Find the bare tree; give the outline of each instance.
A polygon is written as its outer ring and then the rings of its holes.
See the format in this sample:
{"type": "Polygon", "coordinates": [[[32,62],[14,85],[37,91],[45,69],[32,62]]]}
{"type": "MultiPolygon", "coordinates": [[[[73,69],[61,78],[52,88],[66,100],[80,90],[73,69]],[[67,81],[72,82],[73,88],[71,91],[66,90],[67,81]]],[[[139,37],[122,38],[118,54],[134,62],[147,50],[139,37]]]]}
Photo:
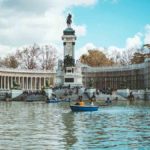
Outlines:
{"type": "Polygon", "coordinates": [[[121,56],[120,54],[120,64],[123,65],[128,65],[132,63],[131,61],[134,53],[136,51],[133,49],[127,49],[129,50],[125,50],[122,54],[121,56]]]}
{"type": "Polygon", "coordinates": [[[10,54],[4,58],[0,60],[0,66],[4,66],[8,68],[17,68],[19,66],[19,62],[15,56],[16,55],[10,54]]]}
{"type": "Polygon", "coordinates": [[[22,49],[24,50],[17,50],[16,55],[16,56],[19,60],[21,65],[21,68],[30,69],[34,69],[38,68],[37,61],[40,54],[40,48],[37,44],[33,44],[35,45],[25,48],[22,49]]]}
{"type": "Polygon", "coordinates": [[[57,58],[56,52],[57,52],[55,48],[49,45],[42,46],[40,47],[39,45],[35,44],[33,46],[25,47],[17,50],[15,54],[12,54],[5,57],[4,59],[0,59],[0,66],[5,66],[11,68],[15,68],[32,69],[53,70],[56,64],[57,58]]]}
{"type": "Polygon", "coordinates": [[[49,45],[44,45],[46,46],[42,46],[40,52],[41,50],[40,57],[40,68],[44,70],[53,70],[56,65],[57,56],[56,53],[57,52],[55,48],[49,45]]]}

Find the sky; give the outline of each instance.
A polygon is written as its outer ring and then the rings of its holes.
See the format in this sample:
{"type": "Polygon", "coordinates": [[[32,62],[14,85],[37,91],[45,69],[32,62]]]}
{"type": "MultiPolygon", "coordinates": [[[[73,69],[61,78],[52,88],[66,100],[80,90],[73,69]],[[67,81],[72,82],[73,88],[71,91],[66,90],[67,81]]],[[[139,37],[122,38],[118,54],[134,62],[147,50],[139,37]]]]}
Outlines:
{"type": "Polygon", "coordinates": [[[95,48],[105,51],[107,48],[107,53],[112,56],[115,51],[123,51],[129,49],[136,48],[140,48],[144,44],[150,43],[150,0],[77,0],[73,1],[69,0],[0,0],[0,53],[1,53],[0,57],[4,57],[10,53],[14,53],[18,48],[25,47],[36,43],[40,45],[52,45],[57,48],[57,52],[59,57],[63,56],[63,44],[61,38],[63,31],[66,27],[66,18],[69,12],[72,14],[72,27],[75,29],[77,38],[76,42],[76,46],[75,53],[77,59],[83,54],[87,53],[87,50],[95,48]]]}

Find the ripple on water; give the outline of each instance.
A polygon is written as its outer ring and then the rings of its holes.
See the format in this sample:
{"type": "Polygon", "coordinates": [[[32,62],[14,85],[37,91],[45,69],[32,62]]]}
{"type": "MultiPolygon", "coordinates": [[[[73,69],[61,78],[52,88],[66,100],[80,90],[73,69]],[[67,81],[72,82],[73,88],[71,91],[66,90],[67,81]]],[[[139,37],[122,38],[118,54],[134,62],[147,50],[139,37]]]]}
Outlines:
{"type": "Polygon", "coordinates": [[[92,150],[101,149],[124,149],[150,149],[150,108],[149,110],[150,105],[145,106],[133,105],[120,105],[106,107],[102,107],[96,112],[86,112],[74,113],[70,111],[68,104],[47,104],[40,102],[33,103],[15,102],[10,103],[0,102],[0,149],[6,150],[13,149],[11,150],[30,149],[35,150],[55,149],[53,150],[59,149],[63,150],[70,149],[94,149],[92,150]]]}

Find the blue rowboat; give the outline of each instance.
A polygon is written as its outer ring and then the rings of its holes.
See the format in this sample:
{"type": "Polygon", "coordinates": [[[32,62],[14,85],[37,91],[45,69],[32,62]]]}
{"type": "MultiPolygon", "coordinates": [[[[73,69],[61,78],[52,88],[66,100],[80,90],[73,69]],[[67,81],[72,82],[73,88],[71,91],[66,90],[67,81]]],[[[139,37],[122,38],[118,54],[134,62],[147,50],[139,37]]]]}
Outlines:
{"type": "Polygon", "coordinates": [[[61,100],[63,99],[59,99],[55,98],[57,99],[49,99],[45,102],[49,103],[53,103],[66,102],[70,102],[72,100],[68,99],[65,99],[61,100]]]}
{"type": "Polygon", "coordinates": [[[75,112],[80,111],[97,111],[99,107],[100,106],[91,106],[87,105],[83,106],[75,105],[70,105],[70,107],[72,111],[77,111],[75,112]]]}
{"type": "Polygon", "coordinates": [[[50,103],[57,103],[61,101],[56,100],[49,100],[45,102],[50,103]]]}
{"type": "Polygon", "coordinates": [[[45,102],[50,103],[57,103],[62,101],[58,99],[57,99],[49,99],[45,102]]]}

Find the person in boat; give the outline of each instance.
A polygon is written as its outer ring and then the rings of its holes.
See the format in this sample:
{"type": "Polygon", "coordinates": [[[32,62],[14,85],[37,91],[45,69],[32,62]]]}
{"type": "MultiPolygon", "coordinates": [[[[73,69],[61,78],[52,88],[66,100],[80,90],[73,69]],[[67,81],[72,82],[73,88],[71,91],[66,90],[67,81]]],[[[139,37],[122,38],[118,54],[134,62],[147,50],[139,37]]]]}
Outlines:
{"type": "Polygon", "coordinates": [[[82,95],[81,97],[80,95],[78,99],[80,101],[76,103],[76,105],[83,106],[85,105],[82,99],[82,95]]]}
{"type": "Polygon", "coordinates": [[[134,100],[134,96],[131,91],[128,97],[129,100],[134,100]]]}
{"type": "Polygon", "coordinates": [[[85,105],[82,99],[82,96],[80,96],[79,100],[79,104],[80,106],[84,106],[85,105]]]}
{"type": "Polygon", "coordinates": [[[94,106],[94,101],[91,97],[90,102],[91,106],[94,106]]]}
{"type": "Polygon", "coordinates": [[[94,91],[93,94],[91,98],[93,101],[96,101],[96,96],[94,91]]]}
{"type": "Polygon", "coordinates": [[[108,104],[112,102],[111,101],[109,97],[108,96],[106,101],[104,101],[108,104]]]}
{"type": "Polygon", "coordinates": [[[76,103],[74,104],[77,105],[81,105],[79,104],[80,102],[81,97],[79,96],[76,103]]]}

